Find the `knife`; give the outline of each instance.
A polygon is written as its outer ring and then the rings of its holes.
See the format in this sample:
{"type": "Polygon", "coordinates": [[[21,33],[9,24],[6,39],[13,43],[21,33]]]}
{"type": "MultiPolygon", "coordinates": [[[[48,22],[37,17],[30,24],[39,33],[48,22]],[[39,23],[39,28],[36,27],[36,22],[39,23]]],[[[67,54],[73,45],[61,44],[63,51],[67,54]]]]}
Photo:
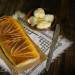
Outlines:
{"type": "Polygon", "coordinates": [[[61,25],[57,24],[53,35],[52,43],[50,47],[49,54],[48,52],[48,57],[46,65],[46,71],[48,71],[50,67],[51,62],[54,50],[55,50],[55,48],[58,38],[60,31],[60,26],[61,25]]]}

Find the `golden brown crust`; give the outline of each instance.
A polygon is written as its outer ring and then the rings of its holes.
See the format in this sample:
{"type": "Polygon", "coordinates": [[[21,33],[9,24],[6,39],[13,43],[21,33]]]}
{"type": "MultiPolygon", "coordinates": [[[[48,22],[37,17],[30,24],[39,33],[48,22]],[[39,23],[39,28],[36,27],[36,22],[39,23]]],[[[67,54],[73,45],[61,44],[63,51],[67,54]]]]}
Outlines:
{"type": "Polygon", "coordinates": [[[26,31],[25,33],[21,27],[18,22],[11,18],[12,17],[7,16],[7,17],[2,18],[5,20],[0,21],[0,43],[4,51],[10,60],[16,65],[21,63],[24,62],[31,60],[32,63],[32,58],[34,60],[35,58],[35,61],[38,57],[39,59],[39,55],[34,45],[29,39],[26,34],[26,31]]]}
{"type": "Polygon", "coordinates": [[[8,16],[6,16],[0,19],[0,44],[1,50],[2,50],[0,54],[4,55],[3,58],[8,65],[10,65],[9,69],[10,67],[13,71],[13,75],[16,71],[16,73],[20,73],[27,69],[28,69],[37,65],[43,62],[46,58],[45,54],[41,51],[39,47],[34,43],[26,33],[22,26],[21,27],[21,23],[16,20],[15,21],[12,17],[8,16]],[[9,64],[10,62],[11,64],[11,65],[9,64]]]}

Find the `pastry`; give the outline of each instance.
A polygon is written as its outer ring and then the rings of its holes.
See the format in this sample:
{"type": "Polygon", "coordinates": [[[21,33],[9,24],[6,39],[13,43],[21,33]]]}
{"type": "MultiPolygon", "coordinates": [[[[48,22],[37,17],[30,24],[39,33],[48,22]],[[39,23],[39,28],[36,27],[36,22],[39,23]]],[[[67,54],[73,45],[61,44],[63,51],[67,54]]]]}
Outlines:
{"type": "Polygon", "coordinates": [[[18,71],[19,71],[25,67],[27,70],[27,66],[29,68],[34,65],[39,63],[40,61],[40,54],[37,50],[36,46],[35,45],[32,41],[28,36],[24,30],[23,29],[19,22],[12,18],[13,17],[7,16],[2,19],[0,19],[0,45],[5,55],[14,66],[15,66],[18,71]]]}

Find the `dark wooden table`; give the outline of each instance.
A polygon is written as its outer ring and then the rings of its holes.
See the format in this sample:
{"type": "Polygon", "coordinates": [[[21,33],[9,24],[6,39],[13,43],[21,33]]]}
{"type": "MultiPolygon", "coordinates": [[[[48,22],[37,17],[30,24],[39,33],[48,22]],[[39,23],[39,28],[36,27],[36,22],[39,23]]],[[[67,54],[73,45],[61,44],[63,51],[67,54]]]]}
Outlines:
{"type": "MultiPolygon", "coordinates": [[[[53,13],[59,17],[60,19],[61,17],[61,26],[62,24],[61,28],[63,36],[64,36],[70,40],[73,40],[71,41],[75,42],[75,0],[0,0],[0,16],[8,15],[12,15],[16,10],[20,10],[27,13],[30,9],[41,7],[49,9],[51,13],[53,13]]],[[[45,75],[75,75],[75,44],[73,44],[70,48],[66,49],[65,52],[56,59],[55,60],[51,65],[50,69],[49,70],[46,74],[42,74],[45,75]]]]}

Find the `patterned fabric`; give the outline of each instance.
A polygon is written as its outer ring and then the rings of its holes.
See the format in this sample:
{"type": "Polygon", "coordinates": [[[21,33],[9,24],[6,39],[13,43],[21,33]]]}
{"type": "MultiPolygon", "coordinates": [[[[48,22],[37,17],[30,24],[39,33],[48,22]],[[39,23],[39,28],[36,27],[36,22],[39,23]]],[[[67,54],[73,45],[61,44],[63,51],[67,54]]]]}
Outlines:
{"type": "MultiPolygon", "coordinates": [[[[32,29],[25,25],[27,24],[25,22],[21,20],[21,21],[23,24],[23,25],[29,36],[36,44],[37,45],[38,45],[45,54],[48,55],[49,49],[50,51],[50,47],[52,40],[54,31],[37,31],[32,29]]],[[[60,35],[58,39],[58,41],[56,45],[55,50],[53,54],[52,61],[53,62],[55,58],[59,56],[60,54],[64,52],[65,49],[69,47],[72,43],[72,42],[65,38],[61,35],[60,35]]],[[[33,72],[28,73],[31,75],[36,75],[40,74],[40,73],[46,66],[46,61],[44,62],[43,63],[32,70],[33,72]]],[[[26,73],[26,70],[23,75],[24,75],[30,71],[29,69],[26,73]]]]}

